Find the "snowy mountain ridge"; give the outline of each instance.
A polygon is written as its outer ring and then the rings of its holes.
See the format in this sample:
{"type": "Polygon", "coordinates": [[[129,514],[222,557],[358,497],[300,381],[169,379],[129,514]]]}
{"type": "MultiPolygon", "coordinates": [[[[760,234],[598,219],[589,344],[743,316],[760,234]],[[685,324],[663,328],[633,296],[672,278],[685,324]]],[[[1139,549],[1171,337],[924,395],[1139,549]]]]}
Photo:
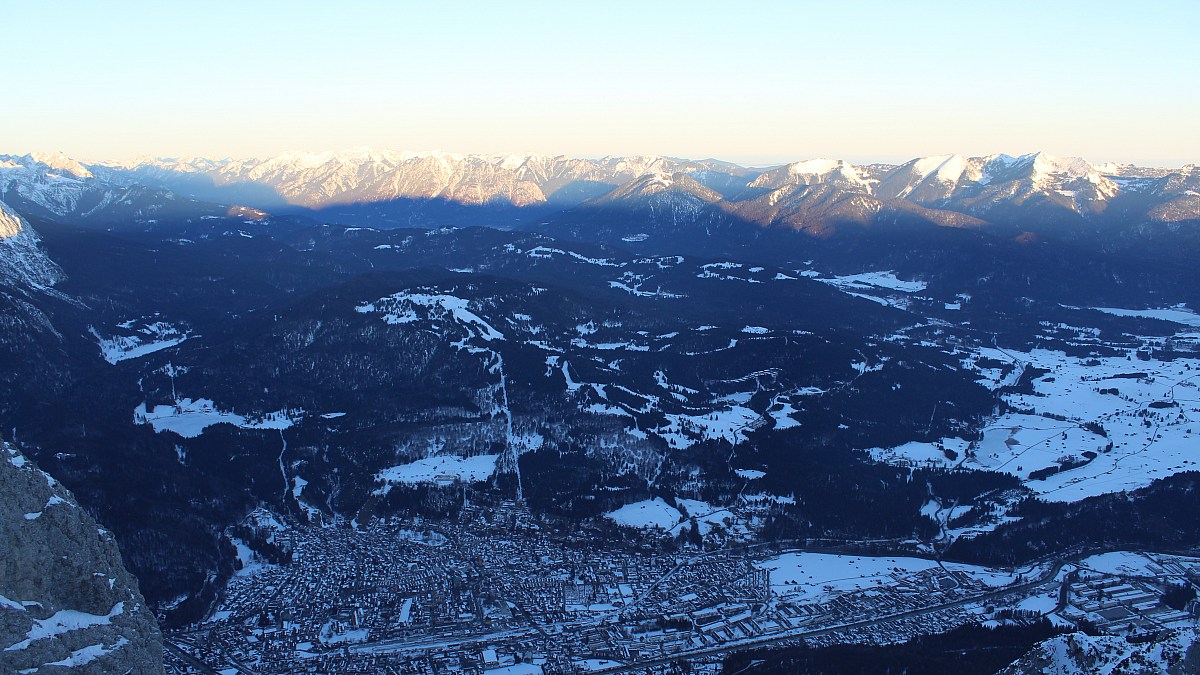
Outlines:
{"type": "MultiPolygon", "coordinates": [[[[778,224],[818,230],[840,221],[869,223],[899,210],[941,224],[965,225],[964,217],[1001,224],[1038,218],[1088,220],[1101,217],[1110,205],[1124,199],[1137,204],[1119,211],[1122,219],[1172,222],[1200,217],[1200,204],[1178,201],[1200,191],[1200,173],[1193,168],[1147,169],[1036,152],[1015,156],[1004,154],[970,157],[955,154],[919,157],[899,165],[858,165],[836,158],[815,158],[762,169],[713,160],[691,160],[660,156],[607,157],[592,159],[524,153],[502,154],[459,154],[434,151],[410,152],[358,148],[331,152],[288,152],[262,159],[147,158],[82,167],[112,182],[160,187],[198,199],[242,204],[266,210],[309,209],[427,200],[461,205],[569,208],[604,197],[613,204],[621,189],[650,176],[687,175],[720,194],[722,209],[761,224],[778,224]],[[774,191],[769,207],[782,203],[782,210],[751,205],[764,191],[774,191]],[[919,209],[953,212],[954,216],[923,213],[919,209]]],[[[55,159],[54,166],[64,166],[67,160],[55,159]]]]}
{"type": "Polygon", "coordinates": [[[20,216],[4,203],[0,201],[0,282],[10,285],[20,285],[36,290],[45,290],[55,285],[62,277],[62,270],[41,250],[39,237],[20,216]]]}
{"type": "Polygon", "coordinates": [[[1052,638],[1041,643],[1020,659],[1001,671],[998,675],[1031,675],[1035,673],[1046,675],[1182,675],[1196,672],[1200,665],[1200,644],[1195,629],[1182,629],[1168,632],[1153,639],[1135,643],[1118,636],[1092,636],[1082,633],[1072,633],[1052,638]]]}
{"type": "Polygon", "coordinates": [[[380,227],[484,225],[503,229],[544,228],[550,235],[561,227],[584,239],[611,232],[617,212],[641,212],[639,224],[616,227],[624,237],[684,236],[699,226],[707,233],[750,224],[740,235],[753,237],[757,226],[793,230],[824,238],[851,229],[935,226],[992,230],[1010,237],[1022,232],[1071,238],[1095,236],[1095,226],[1112,226],[1117,240],[1131,241],[1164,236],[1158,225],[1200,220],[1200,168],[1151,169],[1038,153],[970,157],[954,154],[919,157],[899,165],[858,165],[836,158],[810,159],[768,168],[754,168],[716,160],[692,160],[660,156],[577,158],[530,153],[474,154],[380,150],[362,147],[321,153],[292,151],[261,159],[153,158],[86,164],[60,154],[0,155],[0,198],[24,216],[152,228],[165,218],[265,218],[268,214],[312,216],[321,221],[380,227]]]}

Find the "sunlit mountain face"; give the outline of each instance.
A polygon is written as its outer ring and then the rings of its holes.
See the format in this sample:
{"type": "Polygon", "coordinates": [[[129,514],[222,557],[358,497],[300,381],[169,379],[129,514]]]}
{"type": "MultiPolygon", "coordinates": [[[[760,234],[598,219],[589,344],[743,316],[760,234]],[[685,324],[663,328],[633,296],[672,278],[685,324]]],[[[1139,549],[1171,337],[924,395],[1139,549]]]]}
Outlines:
{"type": "MultiPolygon", "coordinates": [[[[85,167],[65,158],[29,156],[8,161],[37,162],[81,179],[95,174],[113,182],[142,184],[217,203],[231,202],[272,211],[320,213],[342,221],[386,227],[468,217],[463,213],[439,215],[436,206],[483,207],[562,211],[587,203],[618,203],[662,193],[679,195],[686,209],[709,205],[761,225],[782,225],[814,231],[843,224],[867,225],[890,215],[948,226],[1016,226],[1024,219],[1039,225],[1077,226],[1092,222],[1176,222],[1195,218],[1196,166],[1173,170],[1103,164],[1036,153],[1015,157],[1001,154],[971,158],[955,155],[918,158],[901,165],[854,166],[842,160],[812,159],[775,167],[750,168],[713,160],[696,161],[665,157],[609,157],[593,160],[535,155],[492,155],[420,154],[359,149],[333,153],[289,153],[257,160],[149,159],[85,167]]],[[[521,222],[519,214],[508,215],[496,226],[513,227],[521,222]]]]}
{"type": "MultiPolygon", "coordinates": [[[[820,158],[762,167],[673,158],[411,153],[363,150],[245,160],[186,158],[84,163],[59,154],[0,155],[0,436],[23,487],[35,464],[120,546],[120,561],[103,561],[128,608],[43,600],[28,571],[0,571],[1,653],[22,652],[19,668],[102,667],[136,637],[101,627],[93,643],[24,650],[77,629],[147,623],[131,604],[151,608],[164,629],[166,672],[681,672],[684,664],[721,672],[853,672],[859,663],[904,663],[931,673],[952,659],[967,672],[1079,672],[1100,663],[1185,667],[1194,660],[1200,463],[1200,168],[1144,168],[1046,155],[928,156],[891,166],[820,158]]],[[[63,504],[24,486],[0,526],[13,540],[63,504]]]]}

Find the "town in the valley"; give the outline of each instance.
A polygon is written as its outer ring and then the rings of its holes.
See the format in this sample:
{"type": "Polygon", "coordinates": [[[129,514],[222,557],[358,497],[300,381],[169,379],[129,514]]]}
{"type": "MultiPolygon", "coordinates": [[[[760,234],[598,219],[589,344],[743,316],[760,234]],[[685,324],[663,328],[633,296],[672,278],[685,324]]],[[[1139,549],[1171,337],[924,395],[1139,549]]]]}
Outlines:
{"type": "Polygon", "coordinates": [[[685,544],[675,550],[600,542],[584,534],[551,533],[518,504],[507,502],[487,507],[467,506],[455,521],[382,521],[321,526],[287,524],[263,510],[251,515],[253,526],[293,553],[289,565],[268,564],[239,542],[244,565],[231,580],[217,611],[205,621],[166,633],[169,673],[269,673],[304,672],[532,674],[671,670],[686,659],[694,669],[718,669],[722,657],[740,648],[781,644],[892,643],[973,623],[991,625],[1034,620],[1044,616],[1064,626],[1087,624],[1104,632],[1127,636],[1196,624],[1200,607],[1194,599],[1174,608],[1162,589],[1200,583],[1200,557],[1126,551],[1091,552],[1016,569],[996,569],[939,561],[916,546],[913,555],[868,555],[867,543],[817,541],[708,547],[685,544]]]}

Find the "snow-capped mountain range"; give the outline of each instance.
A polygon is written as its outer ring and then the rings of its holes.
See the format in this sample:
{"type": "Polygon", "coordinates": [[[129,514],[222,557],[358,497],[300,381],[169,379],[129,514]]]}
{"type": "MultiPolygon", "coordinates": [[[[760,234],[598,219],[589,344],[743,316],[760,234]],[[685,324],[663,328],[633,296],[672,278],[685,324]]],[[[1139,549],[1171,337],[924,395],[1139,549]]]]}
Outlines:
{"type": "Polygon", "coordinates": [[[596,195],[579,183],[598,183],[608,189],[654,172],[697,171],[705,170],[744,171],[741,167],[714,161],[696,162],[659,157],[619,157],[594,160],[536,155],[462,155],[436,152],[418,153],[358,149],[340,152],[313,153],[291,152],[264,159],[216,160],[202,158],[142,159],[98,167],[99,174],[115,182],[157,185],[209,199],[226,194],[254,195],[265,209],[285,205],[319,209],[342,204],[355,204],[404,199],[441,199],[468,205],[500,203],[523,207],[563,200],[574,204],[596,195]]]}
{"type": "MultiPolygon", "coordinates": [[[[1190,165],[1176,169],[1145,168],[1037,153],[975,157],[952,155],[921,157],[899,165],[855,165],[840,159],[814,159],[763,169],[716,161],[650,156],[586,159],[533,154],[489,155],[354,150],[322,153],[290,152],[263,159],[153,158],[86,164],[61,155],[0,156],[0,198],[17,207],[82,218],[123,214],[148,221],[179,199],[238,205],[265,212],[319,214],[325,220],[381,226],[457,224],[463,216],[430,215],[431,207],[530,210],[528,221],[583,206],[628,206],[660,193],[674,195],[671,208],[658,210],[676,221],[708,209],[760,225],[782,226],[824,235],[848,225],[861,226],[913,221],[956,227],[1019,226],[1033,219],[1042,225],[1169,223],[1200,219],[1200,167],[1190,165]]],[[[522,218],[497,222],[503,227],[520,227],[522,218]]]]}
{"type": "Polygon", "coordinates": [[[0,200],[24,217],[41,217],[62,221],[103,223],[118,222],[154,223],[159,219],[175,216],[201,217],[205,215],[259,217],[261,213],[242,207],[224,207],[182,196],[166,188],[142,182],[121,179],[112,173],[97,175],[88,167],[61,154],[42,154],[34,153],[21,156],[0,155],[0,200]]]}

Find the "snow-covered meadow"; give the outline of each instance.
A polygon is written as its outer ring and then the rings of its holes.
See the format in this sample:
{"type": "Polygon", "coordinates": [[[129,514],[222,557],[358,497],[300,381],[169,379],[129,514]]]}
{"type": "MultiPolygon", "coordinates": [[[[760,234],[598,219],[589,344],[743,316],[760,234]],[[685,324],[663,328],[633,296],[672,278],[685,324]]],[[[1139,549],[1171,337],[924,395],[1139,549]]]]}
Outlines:
{"type": "Polygon", "coordinates": [[[906,578],[940,567],[948,572],[961,572],[988,586],[1003,587],[1016,581],[1018,572],[954,563],[940,563],[934,560],[908,557],[879,557],[799,552],[785,554],[757,563],[758,568],[768,570],[773,593],[790,601],[805,603],[822,601],[841,594],[880,588],[889,588],[903,583],[906,578]]]}
{"type": "Polygon", "coordinates": [[[1007,359],[1013,366],[1007,373],[995,368],[978,368],[981,383],[997,390],[1013,383],[1025,367],[1047,372],[1032,380],[1032,393],[1003,393],[1009,410],[989,421],[977,442],[951,437],[932,443],[910,443],[891,448],[875,448],[868,450],[876,460],[897,464],[951,466],[1004,472],[1019,477],[1029,489],[1046,500],[1071,502],[1095,495],[1144,487],[1154,480],[1200,467],[1200,360],[1190,359],[1159,360],[1141,357],[1134,352],[1124,356],[1071,356],[1059,351],[1040,349],[1022,352],[987,349],[964,360],[964,367],[974,367],[982,357],[1007,359]]]}

